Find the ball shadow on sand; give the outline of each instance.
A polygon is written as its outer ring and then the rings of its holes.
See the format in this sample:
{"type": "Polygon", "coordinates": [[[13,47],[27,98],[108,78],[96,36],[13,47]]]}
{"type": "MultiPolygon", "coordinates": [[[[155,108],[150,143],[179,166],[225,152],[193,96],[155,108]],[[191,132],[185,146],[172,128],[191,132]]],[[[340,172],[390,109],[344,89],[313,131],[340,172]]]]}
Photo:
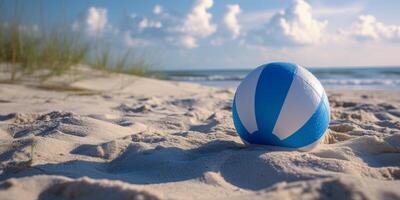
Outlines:
{"type": "Polygon", "coordinates": [[[85,177],[85,176],[96,179],[107,179],[118,180],[134,184],[154,184],[183,181],[193,179],[204,180],[205,173],[210,172],[214,172],[220,175],[223,181],[244,189],[257,190],[268,187],[278,182],[284,181],[288,182],[302,180],[307,180],[313,177],[309,176],[283,172],[279,165],[271,162],[260,155],[277,150],[273,147],[253,146],[245,147],[238,143],[232,141],[214,140],[197,148],[187,150],[175,147],[163,147],[159,146],[154,149],[139,151],[135,145],[130,145],[120,156],[109,162],[100,162],[82,161],[78,160],[61,163],[38,165],[26,170],[17,173],[5,172],[0,178],[1,181],[14,177],[24,177],[36,175],[56,175],[65,176],[73,178],[85,177]]]}

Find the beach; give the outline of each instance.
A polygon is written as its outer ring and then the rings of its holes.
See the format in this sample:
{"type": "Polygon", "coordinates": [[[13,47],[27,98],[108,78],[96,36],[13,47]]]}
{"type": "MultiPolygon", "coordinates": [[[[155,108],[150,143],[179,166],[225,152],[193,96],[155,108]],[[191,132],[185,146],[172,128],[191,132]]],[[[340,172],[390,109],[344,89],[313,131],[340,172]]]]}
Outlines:
{"type": "Polygon", "coordinates": [[[325,137],[317,148],[310,152],[288,151],[277,147],[257,145],[245,145],[237,134],[232,121],[231,108],[235,88],[212,87],[191,83],[161,80],[118,74],[92,76],[90,72],[91,76],[81,77],[67,85],[61,84],[64,79],[59,77],[49,81],[46,86],[27,83],[16,84],[0,83],[0,199],[264,199],[268,198],[291,199],[400,199],[400,90],[327,89],[331,113],[331,121],[325,137]]]}

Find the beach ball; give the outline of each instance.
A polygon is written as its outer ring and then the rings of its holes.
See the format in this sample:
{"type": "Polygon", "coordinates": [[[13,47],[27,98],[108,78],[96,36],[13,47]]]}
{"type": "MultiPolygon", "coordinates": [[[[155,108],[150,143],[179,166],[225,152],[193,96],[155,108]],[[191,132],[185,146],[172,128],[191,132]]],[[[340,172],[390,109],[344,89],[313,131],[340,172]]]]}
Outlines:
{"type": "Polygon", "coordinates": [[[237,89],[234,98],[232,108],[233,119],[235,127],[239,135],[245,143],[269,145],[284,147],[290,149],[294,149],[308,151],[317,146],[322,139],[329,124],[330,112],[328,99],[325,91],[318,79],[306,69],[296,64],[279,62],[262,65],[250,72],[240,84],[237,89]]]}

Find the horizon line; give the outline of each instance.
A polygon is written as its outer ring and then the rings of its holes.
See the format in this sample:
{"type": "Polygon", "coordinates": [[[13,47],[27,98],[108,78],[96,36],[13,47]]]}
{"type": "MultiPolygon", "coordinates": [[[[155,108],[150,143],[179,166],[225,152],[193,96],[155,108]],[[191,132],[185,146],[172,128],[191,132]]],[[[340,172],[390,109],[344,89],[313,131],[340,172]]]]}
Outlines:
{"type": "MultiPolygon", "coordinates": [[[[400,68],[400,64],[398,65],[372,65],[364,66],[360,65],[350,66],[316,66],[306,67],[304,68],[311,69],[367,69],[386,68],[400,68]]],[[[161,69],[155,69],[150,71],[211,71],[230,70],[250,70],[256,68],[256,67],[252,68],[212,68],[200,69],[196,68],[192,69],[188,68],[180,68],[182,69],[177,68],[167,69],[169,68],[161,69]]]]}

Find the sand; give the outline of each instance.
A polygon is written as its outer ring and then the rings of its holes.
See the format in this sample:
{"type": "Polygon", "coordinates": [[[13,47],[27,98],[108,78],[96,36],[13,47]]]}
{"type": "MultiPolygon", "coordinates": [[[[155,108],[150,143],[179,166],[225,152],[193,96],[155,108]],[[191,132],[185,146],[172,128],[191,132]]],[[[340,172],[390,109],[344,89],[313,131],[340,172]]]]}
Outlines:
{"type": "Polygon", "coordinates": [[[60,79],[56,79],[45,87],[30,84],[0,84],[0,199],[264,199],[268,198],[293,199],[400,199],[400,92],[390,91],[328,90],[331,107],[331,123],[327,135],[317,149],[310,152],[288,151],[272,146],[245,145],[236,134],[231,117],[231,106],[234,89],[215,88],[186,83],[157,80],[124,75],[99,75],[80,78],[67,87],[59,87],[60,79]]]}

